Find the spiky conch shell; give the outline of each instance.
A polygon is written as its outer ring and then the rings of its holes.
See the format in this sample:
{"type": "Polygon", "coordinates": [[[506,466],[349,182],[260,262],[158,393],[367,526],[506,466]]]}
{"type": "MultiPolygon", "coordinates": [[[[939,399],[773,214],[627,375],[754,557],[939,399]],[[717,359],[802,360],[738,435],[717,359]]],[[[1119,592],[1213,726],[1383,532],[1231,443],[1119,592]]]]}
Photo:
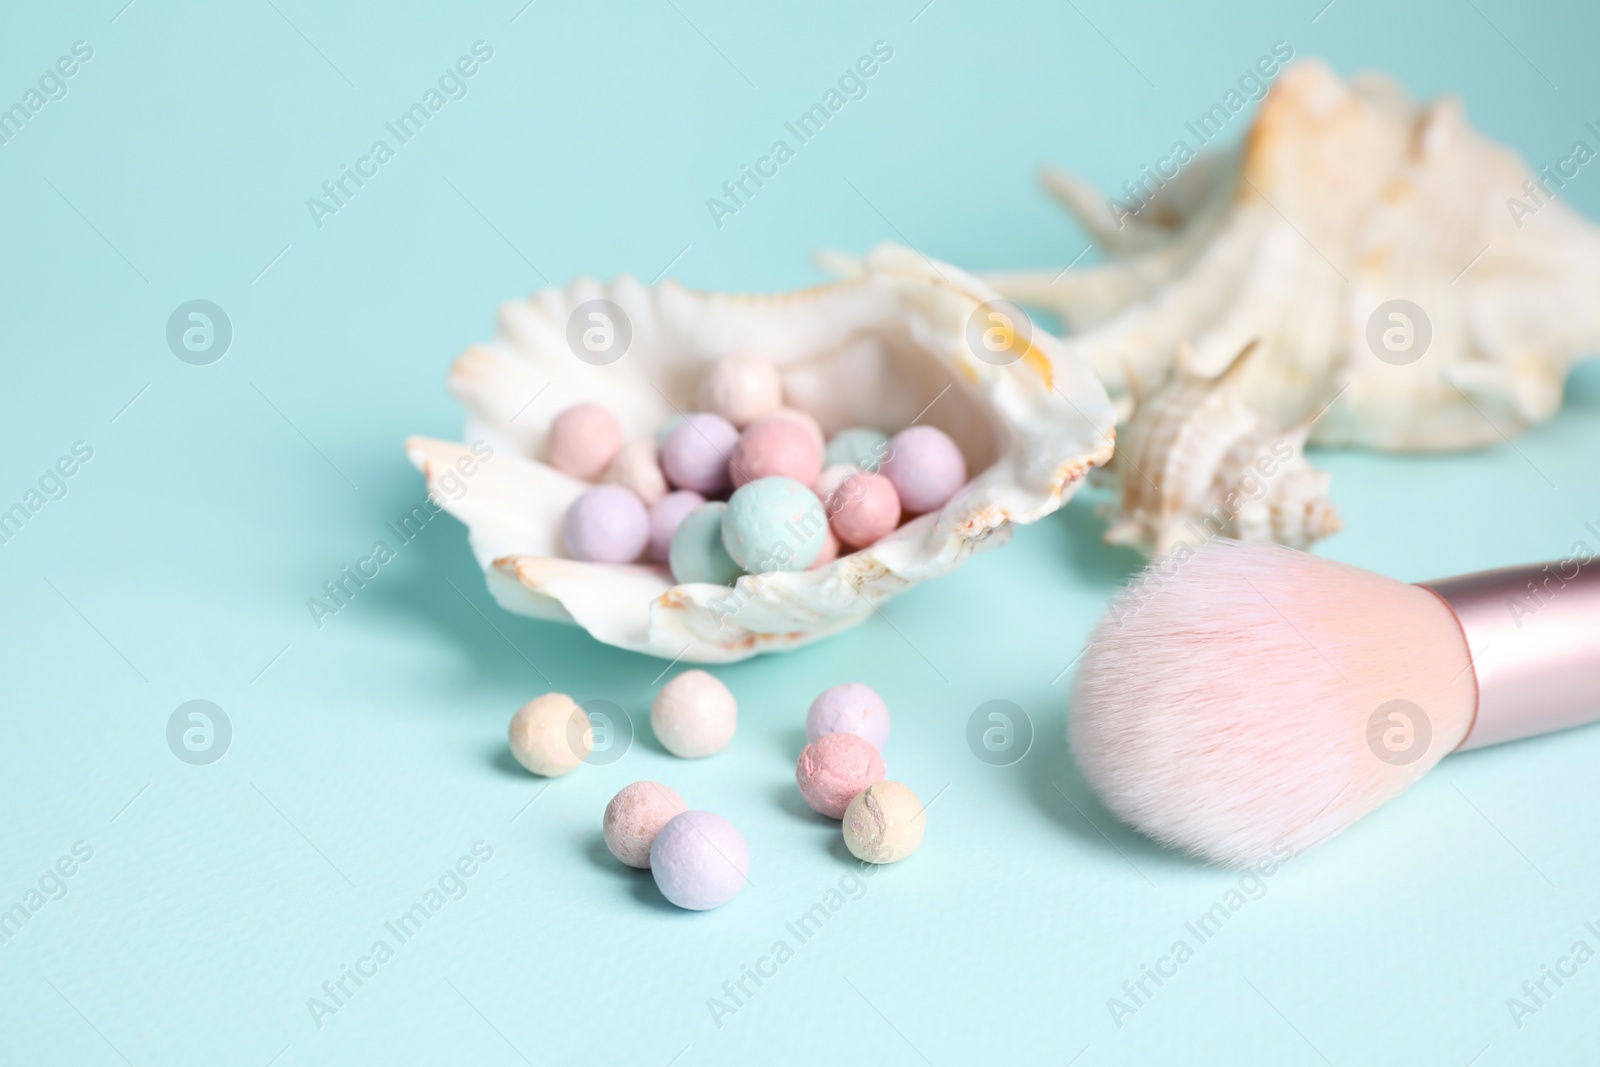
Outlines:
{"type": "Polygon", "coordinates": [[[586,279],[502,305],[496,339],[468,349],[450,370],[449,389],[468,411],[464,444],[413,437],[405,445],[437,503],[468,525],[471,547],[499,604],[512,612],[577,624],[606,644],[685,662],[733,662],[764,652],[791,649],[855,625],[890,597],[952,570],[972,554],[1005,543],[1013,525],[1034,522],[1059,508],[1113,451],[1115,414],[1094,370],[1042,331],[1009,335],[1006,354],[979,359],[968,345],[968,323],[979,306],[997,296],[984,282],[904,248],[884,244],[861,261],[832,261],[846,276],[835,283],[772,297],[696,292],[670,281],[650,288],[625,275],[605,284],[586,279]],[[568,505],[589,486],[538,461],[551,418],[575,402],[601,402],[618,417],[629,440],[652,435],[677,412],[691,410],[707,365],[735,351],[768,359],[779,367],[788,404],[815,415],[827,433],[862,424],[892,431],[917,421],[949,432],[968,460],[971,479],[943,508],[914,519],[877,543],[816,570],[743,576],[734,587],[675,583],[663,566],[590,564],[562,557],[560,526],[568,505]],[[632,340],[621,360],[599,367],[577,359],[567,340],[568,321],[587,300],[615,303],[631,324],[632,340]]]}
{"type": "Polygon", "coordinates": [[[1173,379],[1152,395],[1143,397],[1134,382],[1135,411],[1120,431],[1118,449],[1108,470],[1117,496],[1101,510],[1110,518],[1105,541],[1132,545],[1149,556],[1163,556],[1183,544],[1194,544],[1219,536],[1248,541],[1271,541],[1302,549],[1342,528],[1338,512],[1327,497],[1329,474],[1310,467],[1302,453],[1311,424],[1283,427],[1274,425],[1242,399],[1238,384],[1253,354],[1249,346],[1224,373],[1213,379],[1189,370],[1186,347],[1182,347],[1173,379]]]}
{"type": "Polygon", "coordinates": [[[1565,377],[1576,359],[1600,351],[1600,230],[1539,190],[1540,179],[1517,154],[1473,130],[1454,96],[1420,106],[1386,76],[1363,75],[1346,84],[1320,62],[1306,61],[1287,69],[1266,97],[1252,130],[1239,150],[1195,158],[1129,220],[1084,182],[1056,171],[1045,179],[1111,258],[1103,268],[987,275],[1004,297],[1056,310],[1071,329],[1068,349],[1090,360],[1116,399],[1128,395],[1128,370],[1153,387],[1167,379],[1180,341],[1192,343],[1194,372],[1214,377],[1251,340],[1262,347],[1238,386],[1247,403],[1278,425],[1291,425],[1338,398],[1310,432],[1311,445],[1350,445],[1391,450],[1450,450],[1492,445],[1552,415],[1560,406],[1565,377]],[[1416,361],[1397,366],[1378,358],[1367,341],[1369,321],[1390,300],[1407,300],[1421,308],[1431,327],[1431,344],[1416,361]]]}

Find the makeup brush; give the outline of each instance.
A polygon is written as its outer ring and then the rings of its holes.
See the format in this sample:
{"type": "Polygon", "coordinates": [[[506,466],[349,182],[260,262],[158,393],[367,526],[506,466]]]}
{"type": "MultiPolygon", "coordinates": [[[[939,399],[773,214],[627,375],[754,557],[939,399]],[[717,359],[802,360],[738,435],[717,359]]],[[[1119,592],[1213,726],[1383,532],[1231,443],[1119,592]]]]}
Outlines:
{"type": "Polygon", "coordinates": [[[1069,738],[1088,783],[1115,815],[1157,840],[1228,866],[1248,866],[1313,847],[1415,783],[1447,753],[1513,740],[1600,719],[1600,560],[1580,543],[1569,560],[1411,585],[1277,545],[1219,540],[1181,549],[1150,566],[1114,600],[1092,637],[1075,680],[1069,738]]]}

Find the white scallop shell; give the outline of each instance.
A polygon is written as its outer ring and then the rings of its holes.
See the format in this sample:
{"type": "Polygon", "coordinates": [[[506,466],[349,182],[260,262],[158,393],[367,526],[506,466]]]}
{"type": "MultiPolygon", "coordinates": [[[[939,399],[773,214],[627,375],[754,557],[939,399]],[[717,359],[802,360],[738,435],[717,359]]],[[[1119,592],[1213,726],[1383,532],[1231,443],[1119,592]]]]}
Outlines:
{"type": "Polygon", "coordinates": [[[1238,384],[1253,354],[1242,352],[1231,368],[1215,379],[1192,373],[1181,354],[1175,376],[1154,395],[1140,397],[1135,385],[1136,409],[1120,432],[1118,448],[1109,469],[1118,495],[1105,510],[1111,521],[1105,535],[1106,542],[1128,544],[1155,558],[1183,544],[1196,544],[1217,536],[1252,541],[1272,541],[1302,549],[1342,528],[1338,512],[1327,496],[1329,474],[1310,467],[1302,453],[1310,426],[1276,427],[1243,399],[1238,384]]]}
{"type": "Polygon", "coordinates": [[[972,553],[1004,543],[1013,523],[1031,523],[1057,509],[1112,451],[1115,416],[1105,392],[1088,363],[1065,354],[1058,339],[1036,331],[1006,366],[977,358],[966,343],[968,320],[994,293],[981,280],[889,244],[848,268],[849,276],[835,283],[773,297],[696,292],[669,281],[651,289],[626,276],[605,284],[586,279],[501,306],[496,339],[468,349],[454,364],[447,384],[469,413],[464,439],[494,453],[483,461],[467,445],[413,437],[405,446],[437,502],[468,525],[472,548],[500,605],[521,614],[576,623],[605,644],[691,662],[732,662],[763,652],[791,649],[857,624],[889,597],[951,570],[972,553]],[[562,558],[560,527],[566,507],[589,486],[537,461],[550,419],[574,402],[601,402],[618,417],[629,440],[651,435],[677,412],[691,410],[705,366],[734,351],[758,355],[780,366],[787,402],[814,415],[827,433],[860,424],[893,431],[917,421],[946,430],[960,446],[974,476],[942,510],[916,518],[875,545],[813,571],[744,576],[733,589],[709,584],[676,585],[661,566],[595,564],[562,558]],[[620,361],[600,367],[578,359],[567,342],[569,320],[581,304],[598,299],[613,301],[631,323],[632,343],[620,361]],[[449,477],[463,456],[472,475],[449,477]]]}
{"type": "MultiPolygon", "coordinates": [[[[1011,273],[988,278],[1004,296],[1056,310],[1074,332],[1067,346],[1092,362],[1115,397],[1127,396],[1128,370],[1152,387],[1168,378],[1180,341],[1192,344],[1194,372],[1214,376],[1250,341],[1261,345],[1239,385],[1250,405],[1281,426],[1295,423],[1339,397],[1311,431],[1311,443],[1402,450],[1447,450],[1495,444],[1556,412],[1567,372],[1578,357],[1600,352],[1600,230],[1536,188],[1541,179],[1519,156],[1471,129],[1455,97],[1419,106],[1389,79],[1365,74],[1346,84],[1319,62],[1303,62],[1283,72],[1239,150],[1196,157],[1129,219],[1080,180],[1055,172],[1046,180],[1111,258],[1108,266],[1090,270],[1011,273]],[[1378,358],[1368,340],[1369,323],[1391,299],[1414,302],[1431,325],[1431,345],[1413,362],[1398,366],[1378,358]]],[[[1583,130],[1588,153],[1600,152],[1600,133],[1583,130]]]]}

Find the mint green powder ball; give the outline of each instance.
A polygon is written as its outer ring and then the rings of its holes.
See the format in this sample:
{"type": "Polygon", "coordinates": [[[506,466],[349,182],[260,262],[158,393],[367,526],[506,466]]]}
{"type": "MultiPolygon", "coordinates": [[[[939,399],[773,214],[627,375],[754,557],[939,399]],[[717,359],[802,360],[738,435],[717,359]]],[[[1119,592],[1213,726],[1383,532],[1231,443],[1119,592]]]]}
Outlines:
{"type": "Polygon", "coordinates": [[[750,574],[804,570],[820,556],[826,542],[828,525],[826,514],[818,497],[801,482],[787,477],[776,476],[757,479],[737,489],[728,502],[722,525],[722,543],[732,560],[750,574]]]}
{"type": "Polygon", "coordinates": [[[839,465],[853,466],[870,473],[877,473],[889,449],[889,437],[875,429],[865,428],[849,428],[841,431],[827,444],[824,467],[839,465]]]}
{"type": "Polygon", "coordinates": [[[714,502],[699,505],[682,520],[671,538],[668,563],[675,581],[679,583],[705,583],[729,585],[744,573],[724,549],[722,534],[727,503],[714,502]]]}

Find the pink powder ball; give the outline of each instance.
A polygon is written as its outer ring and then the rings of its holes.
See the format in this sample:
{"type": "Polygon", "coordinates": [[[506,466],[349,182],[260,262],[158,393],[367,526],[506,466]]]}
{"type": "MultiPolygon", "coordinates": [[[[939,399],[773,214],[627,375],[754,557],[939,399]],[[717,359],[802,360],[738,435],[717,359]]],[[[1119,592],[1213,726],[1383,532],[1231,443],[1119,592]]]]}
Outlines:
{"type": "Polygon", "coordinates": [[[647,437],[628,442],[616,455],[605,472],[605,481],[630,490],[647,506],[652,506],[668,493],[668,487],[659,466],[657,447],[654,441],[647,437]]]}
{"type": "Polygon", "coordinates": [[[893,483],[903,509],[909,514],[921,514],[936,510],[946,504],[967,481],[967,469],[964,457],[952,439],[942,431],[930,426],[913,426],[901,431],[891,439],[889,452],[880,472],[893,483]]]}
{"type": "Polygon", "coordinates": [[[716,495],[730,487],[728,459],[739,438],[739,432],[728,420],[712,413],[696,413],[688,416],[671,431],[662,447],[660,458],[662,469],[669,483],[676,488],[691,490],[708,497],[716,495]]]}
{"type": "Polygon", "coordinates": [[[685,518],[697,507],[706,501],[699,493],[687,490],[678,490],[663,497],[649,508],[648,554],[652,561],[666,565],[669,561],[670,546],[673,536],[685,518]]]}
{"type": "Polygon", "coordinates": [[[587,490],[570,505],[564,517],[562,530],[565,547],[571,558],[590,562],[622,564],[634,562],[646,548],[650,523],[645,507],[633,493],[616,485],[602,485],[587,490]]]}
{"type": "Polygon", "coordinates": [[[592,481],[601,476],[622,448],[623,434],[620,424],[608,410],[598,404],[582,403],[566,408],[550,424],[545,444],[548,465],[576,478],[592,481]]]}
{"type": "Polygon", "coordinates": [[[667,786],[652,781],[639,781],[626,786],[614,796],[605,808],[602,826],[605,843],[615,857],[628,866],[643,869],[650,867],[650,849],[658,833],[672,818],[688,809],[681,797],[667,786]]]}
{"type": "Polygon", "coordinates": [[[811,434],[815,440],[819,451],[826,452],[826,438],[820,424],[816,418],[806,412],[790,407],[779,407],[766,417],[774,419],[785,419],[793,421],[806,428],[811,434]]]}
{"type": "Polygon", "coordinates": [[[821,737],[803,750],[797,763],[796,780],[800,790],[809,805],[819,813],[833,819],[842,819],[851,800],[868,787],[886,778],[886,767],[881,755],[869,742],[852,733],[832,733],[821,737]]]}
{"type": "Polygon", "coordinates": [[[738,487],[760,478],[775,476],[789,477],[807,486],[811,485],[821,473],[822,451],[808,428],[793,419],[776,417],[759,420],[744,430],[730,456],[730,472],[733,485],[738,487]]]}
{"type": "Polygon", "coordinates": [[[831,527],[842,543],[859,548],[867,547],[895,530],[899,524],[902,510],[897,490],[887,477],[857,470],[835,487],[825,502],[825,508],[830,518],[831,527]]]}

